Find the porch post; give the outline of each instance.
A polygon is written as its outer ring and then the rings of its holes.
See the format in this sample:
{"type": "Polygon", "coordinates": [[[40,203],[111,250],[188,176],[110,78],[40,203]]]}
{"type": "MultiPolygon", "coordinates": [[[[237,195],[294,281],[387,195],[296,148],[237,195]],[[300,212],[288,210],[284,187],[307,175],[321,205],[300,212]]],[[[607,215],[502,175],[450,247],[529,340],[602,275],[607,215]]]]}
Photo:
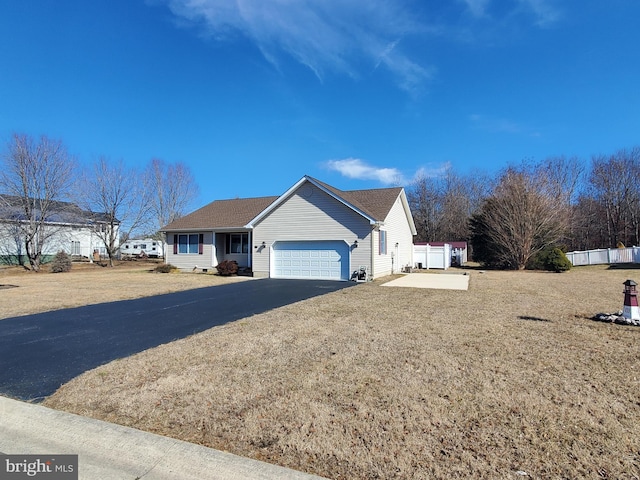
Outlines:
{"type": "Polygon", "coordinates": [[[212,251],[211,265],[212,267],[216,267],[218,263],[217,260],[217,249],[216,244],[217,246],[216,237],[216,232],[212,230],[212,247],[211,251],[212,251]]]}

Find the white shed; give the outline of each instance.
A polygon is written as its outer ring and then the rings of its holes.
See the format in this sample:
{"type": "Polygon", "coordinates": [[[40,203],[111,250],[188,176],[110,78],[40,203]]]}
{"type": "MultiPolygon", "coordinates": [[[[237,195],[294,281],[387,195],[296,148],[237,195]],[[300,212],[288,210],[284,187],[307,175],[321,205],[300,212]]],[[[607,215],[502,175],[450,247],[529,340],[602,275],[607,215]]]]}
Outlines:
{"type": "Polygon", "coordinates": [[[414,244],[414,267],[421,269],[448,269],[451,265],[452,254],[451,245],[446,243],[440,245],[426,244],[414,244]]]}

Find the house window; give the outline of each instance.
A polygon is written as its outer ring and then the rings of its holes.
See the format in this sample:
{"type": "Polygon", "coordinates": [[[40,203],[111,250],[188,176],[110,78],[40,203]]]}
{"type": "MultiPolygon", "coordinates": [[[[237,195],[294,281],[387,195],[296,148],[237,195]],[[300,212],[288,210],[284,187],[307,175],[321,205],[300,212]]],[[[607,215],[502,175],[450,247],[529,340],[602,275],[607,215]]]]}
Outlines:
{"type": "Polygon", "coordinates": [[[382,255],[386,255],[387,253],[387,232],[383,230],[379,230],[379,254],[382,255]]]}
{"type": "Polygon", "coordinates": [[[199,234],[190,234],[188,235],[178,235],[178,254],[199,254],[199,234]]]}
{"type": "Polygon", "coordinates": [[[80,255],[80,242],[78,241],[72,241],[71,244],[71,255],[80,255]]]}
{"type": "Polygon", "coordinates": [[[248,233],[236,233],[232,234],[227,234],[226,241],[226,254],[247,254],[249,250],[248,239],[248,233]]]}

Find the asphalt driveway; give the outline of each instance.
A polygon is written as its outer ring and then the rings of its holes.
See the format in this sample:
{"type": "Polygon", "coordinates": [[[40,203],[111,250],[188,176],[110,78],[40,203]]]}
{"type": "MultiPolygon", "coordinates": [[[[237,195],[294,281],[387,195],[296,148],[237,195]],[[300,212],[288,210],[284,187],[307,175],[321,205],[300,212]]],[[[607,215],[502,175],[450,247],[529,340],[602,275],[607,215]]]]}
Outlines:
{"type": "Polygon", "coordinates": [[[335,282],[331,281],[260,279],[133,300],[107,303],[7,319],[0,321],[0,395],[31,401],[40,401],[68,381],[86,371],[108,362],[230,322],[292,303],[352,286],[352,282],[335,282]]]}

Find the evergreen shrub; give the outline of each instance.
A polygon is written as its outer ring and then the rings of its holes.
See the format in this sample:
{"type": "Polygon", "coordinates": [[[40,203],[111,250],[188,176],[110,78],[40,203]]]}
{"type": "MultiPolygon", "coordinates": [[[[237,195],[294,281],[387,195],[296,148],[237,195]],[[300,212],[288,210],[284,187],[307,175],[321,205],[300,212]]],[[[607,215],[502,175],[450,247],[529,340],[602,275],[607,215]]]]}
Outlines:
{"type": "Polygon", "coordinates": [[[546,269],[550,271],[561,272],[567,271],[571,269],[572,265],[568,259],[565,253],[559,248],[553,248],[547,256],[546,261],[546,269]]]}
{"type": "Polygon", "coordinates": [[[50,269],[52,273],[58,273],[69,272],[72,267],[72,262],[70,256],[65,252],[61,250],[55,256],[51,264],[50,269]]]}
{"type": "Polygon", "coordinates": [[[533,270],[541,270],[552,271],[560,273],[569,270],[572,266],[563,250],[557,247],[550,247],[540,252],[531,260],[527,266],[528,269],[533,270]]]}

